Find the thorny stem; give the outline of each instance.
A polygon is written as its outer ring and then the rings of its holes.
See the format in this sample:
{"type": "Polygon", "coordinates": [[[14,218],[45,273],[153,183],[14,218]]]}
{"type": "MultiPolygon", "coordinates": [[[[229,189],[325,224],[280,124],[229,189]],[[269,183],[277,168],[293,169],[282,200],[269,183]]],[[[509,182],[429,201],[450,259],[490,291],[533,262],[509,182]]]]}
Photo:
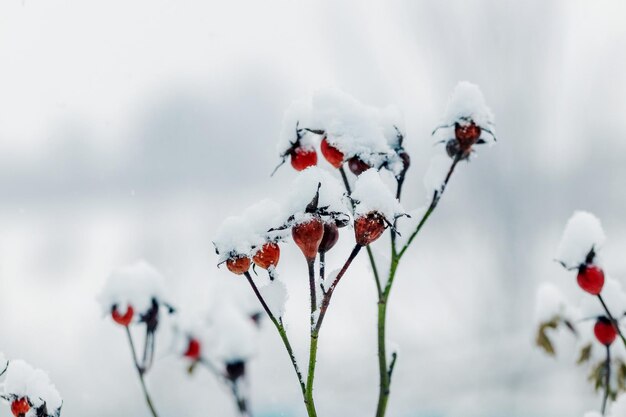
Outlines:
{"type": "Polygon", "coordinates": [[[144,377],[144,369],[140,366],[138,362],[134,343],[128,326],[125,326],[125,328],[129,343],[132,353],[133,359],[139,378],[142,389],[146,402],[151,413],[153,417],[159,417],[154,406],[151,398],[147,389],[144,377]]]}
{"type": "Polygon", "coordinates": [[[610,393],[610,388],[611,366],[611,362],[610,345],[606,345],[606,352],[605,375],[605,390],[602,405],[601,412],[604,417],[606,410],[607,403],[610,393]]]}
{"type": "Polygon", "coordinates": [[[303,378],[301,373],[294,353],[281,318],[276,319],[264,299],[260,293],[249,272],[245,272],[244,274],[265,311],[277,330],[289,355],[292,364],[300,385],[303,396],[306,394],[306,389],[303,378]]]}
{"type": "MultiPolygon", "coordinates": [[[[387,282],[382,291],[379,277],[375,274],[376,285],[379,293],[378,308],[378,352],[380,384],[379,391],[379,397],[376,414],[376,417],[384,417],[390,393],[391,378],[397,358],[397,352],[393,352],[391,363],[387,365],[386,332],[386,311],[390,294],[399,263],[401,259],[437,206],[458,163],[461,159],[461,155],[457,155],[454,159],[445,178],[440,189],[435,192],[432,200],[429,206],[413,232],[398,252],[396,245],[396,234],[392,229],[391,234],[391,260],[387,282]]],[[[400,197],[402,184],[403,183],[399,182],[396,196],[400,197]]],[[[372,257],[370,260],[375,271],[375,264],[372,257]]]]}
{"type": "Polygon", "coordinates": [[[614,325],[625,347],[626,347],[626,339],[621,331],[620,326],[619,328],[619,323],[614,317],[611,313],[606,304],[603,298],[600,294],[598,294],[598,298],[602,305],[608,317],[614,325]]]}

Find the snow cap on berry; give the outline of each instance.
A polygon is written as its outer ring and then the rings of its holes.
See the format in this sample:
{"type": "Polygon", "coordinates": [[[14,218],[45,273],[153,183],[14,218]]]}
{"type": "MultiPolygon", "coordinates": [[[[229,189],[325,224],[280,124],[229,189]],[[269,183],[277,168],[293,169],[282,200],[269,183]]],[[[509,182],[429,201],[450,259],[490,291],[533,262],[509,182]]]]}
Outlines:
{"type": "Polygon", "coordinates": [[[589,254],[592,249],[596,252],[602,247],[606,239],[604,231],[598,218],[589,212],[581,211],[576,211],[570,218],[567,223],[558,246],[556,256],[556,260],[562,262],[567,268],[575,268],[585,263],[589,254]]]}
{"type": "Polygon", "coordinates": [[[226,218],[217,231],[213,242],[219,257],[219,262],[223,262],[233,257],[242,256],[251,257],[266,242],[272,240],[281,240],[284,234],[279,231],[269,233],[269,230],[280,225],[285,221],[282,208],[275,202],[269,199],[264,199],[246,209],[241,216],[233,216],[226,218]]]}
{"type": "MultiPolygon", "coordinates": [[[[444,117],[441,124],[445,126],[450,126],[447,133],[454,129],[454,124],[467,125],[473,121],[475,124],[483,129],[487,129],[495,134],[494,125],[494,117],[492,112],[486,104],[485,99],[482,92],[478,86],[468,81],[461,81],[456,86],[448,101],[444,117]]],[[[486,132],[482,132],[480,138],[484,140],[488,143],[494,143],[494,137],[486,132]]]]}
{"type": "Polygon", "coordinates": [[[56,388],[51,382],[47,373],[40,369],[36,369],[26,362],[22,360],[12,360],[10,363],[6,372],[6,378],[1,388],[2,397],[11,399],[12,401],[22,398],[27,398],[32,405],[32,410],[41,409],[44,405],[47,412],[47,417],[57,417],[62,405],[62,399],[56,388]]]}
{"type": "Polygon", "coordinates": [[[349,210],[344,196],[345,192],[340,182],[328,172],[317,167],[310,167],[298,174],[292,185],[290,194],[286,203],[286,208],[287,212],[293,215],[295,223],[299,223],[307,220],[311,216],[307,211],[307,207],[315,196],[319,188],[318,208],[324,208],[328,212],[340,213],[344,216],[348,216],[349,210]]]}
{"type": "Polygon", "coordinates": [[[355,184],[353,192],[351,196],[355,203],[355,216],[357,217],[366,215],[372,212],[379,212],[389,223],[393,223],[394,219],[404,214],[404,210],[389,188],[383,182],[379,172],[375,169],[370,169],[359,176],[355,184]]]}
{"type": "Polygon", "coordinates": [[[152,299],[163,300],[164,291],[163,286],[163,276],[158,272],[156,268],[144,260],[139,260],[132,264],[114,270],[109,276],[98,298],[103,310],[104,314],[110,314],[113,306],[117,306],[119,311],[126,312],[129,305],[132,306],[136,313],[140,314],[148,310],[152,305],[152,299]]]}

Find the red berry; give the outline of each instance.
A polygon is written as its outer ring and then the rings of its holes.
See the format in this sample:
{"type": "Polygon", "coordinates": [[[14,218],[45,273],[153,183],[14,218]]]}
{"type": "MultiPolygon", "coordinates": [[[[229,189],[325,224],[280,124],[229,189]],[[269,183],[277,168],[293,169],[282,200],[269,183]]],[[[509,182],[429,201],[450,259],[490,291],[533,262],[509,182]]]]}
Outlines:
{"type": "Polygon", "coordinates": [[[472,121],[469,122],[471,123],[464,125],[457,123],[455,125],[455,137],[463,149],[467,149],[476,143],[480,137],[481,133],[481,128],[472,121]]]}
{"type": "Polygon", "coordinates": [[[577,280],[580,287],[585,291],[593,295],[597,295],[601,293],[605,280],[603,270],[597,266],[593,265],[582,265],[579,269],[577,280]]]}
{"type": "Polygon", "coordinates": [[[264,269],[267,269],[273,266],[275,267],[278,263],[280,256],[280,248],[277,243],[272,242],[268,242],[263,245],[255,254],[253,257],[253,262],[258,266],[264,269]]]}
{"type": "Polygon", "coordinates": [[[317,165],[317,152],[312,148],[299,146],[292,150],[290,154],[292,167],[297,171],[301,171],[311,166],[317,165]]]}
{"type": "Polygon", "coordinates": [[[234,274],[241,275],[248,271],[251,263],[250,258],[246,256],[235,256],[227,260],[226,264],[228,269],[234,274]]]}
{"type": "Polygon", "coordinates": [[[615,324],[611,322],[608,318],[604,317],[600,317],[595,324],[594,329],[594,333],[598,341],[603,344],[607,346],[611,345],[615,340],[618,334],[617,329],[615,324]]]}
{"type": "Polygon", "coordinates": [[[125,326],[129,326],[132,321],[134,314],[134,310],[132,306],[128,305],[126,310],[124,314],[121,314],[116,306],[113,307],[112,312],[112,317],[114,321],[120,325],[125,326]]]}
{"type": "Polygon", "coordinates": [[[306,221],[293,226],[292,231],[292,236],[295,242],[301,250],[307,260],[314,260],[323,237],[324,231],[323,223],[319,217],[314,217],[306,221]]]}
{"type": "Polygon", "coordinates": [[[356,155],[348,160],[348,165],[350,170],[353,174],[357,176],[371,168],[371,166],[363,161],[359,158],[356,155]]]}
{"type": "Polygon", "coordinates": [[[357,244],[361,246],[366,246],[373,242],[381,236],[386,228],[386,224],[382,215],[377,212],[371,212],[366,215],[359,217],[355,220],[355,235],[357,244]]]}
{"type": "Polygon", "coordinates": [[[30,410],[30,407],[29,403],[27,399],[23,397],[12,402],[11,406],[11,410],[14,416],[17,417],[24,417],[26,413],[30,410]]]}
{"type": "Polygon", "coordinates": [[[318,249],[320,253],[329,251],[337,243],[339,235],[338,228],[335,222],[324,222],[324,232],[323,237],[318,249]]]}
{"type": "Polygon", "coordinates": [[[193,360],[197,360],[200,358],[201,354],[201,346],[200,342],[196,339],[194,338],[190,338],[188,344],[187,350],[184,354],[184,356],[193,360]]]}
{"type": "Polygon", "coordinates": [[[328,143],[327,139],[328,138],[324,137],[321,143],[321,151],[326,160],[333,166],[337,168],[341,167],[344,159],[344,154],[338,149],[334,146],[328,143]]]}

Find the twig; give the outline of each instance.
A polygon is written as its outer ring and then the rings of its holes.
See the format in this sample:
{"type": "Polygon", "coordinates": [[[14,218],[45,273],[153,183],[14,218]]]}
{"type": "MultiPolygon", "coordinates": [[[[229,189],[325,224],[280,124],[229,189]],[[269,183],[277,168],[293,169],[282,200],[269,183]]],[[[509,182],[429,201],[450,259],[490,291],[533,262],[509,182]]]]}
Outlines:
{"type": "Polygon", "coordinates": [[[602,405],[601,412],[604,417],[606,410],[607,403],[610,393],[610,386],[611,366],[611,362],[610,345],[606,345],[606,353],[605,376],[605,390],[602,405]]]}
{"type": "Polygon", "coordinates": [[[144,369],[139,365],[136,353],[135,346],[133,339],[128,326],[125,326],[125,328],[129,343],[132,353],[133,360],[137,371],[144,396],[149,409],[153,417],[159,417],[154,406],[150,395],[147,388],[144,377],[144,369]]]}

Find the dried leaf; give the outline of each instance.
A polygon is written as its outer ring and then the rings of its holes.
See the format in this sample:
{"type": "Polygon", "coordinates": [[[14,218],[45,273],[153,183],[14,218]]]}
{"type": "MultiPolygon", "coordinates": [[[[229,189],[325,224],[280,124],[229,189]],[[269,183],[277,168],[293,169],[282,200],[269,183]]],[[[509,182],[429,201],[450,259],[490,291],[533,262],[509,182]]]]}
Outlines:
{"type": "Polygon", "coordinates": [[[591,356],[592,349],[592,345],[590,342],[589,344],[582,347],[579,358],[577,361],[577,365],[585,364],[583,363],[588,362],[591,356]]]}

